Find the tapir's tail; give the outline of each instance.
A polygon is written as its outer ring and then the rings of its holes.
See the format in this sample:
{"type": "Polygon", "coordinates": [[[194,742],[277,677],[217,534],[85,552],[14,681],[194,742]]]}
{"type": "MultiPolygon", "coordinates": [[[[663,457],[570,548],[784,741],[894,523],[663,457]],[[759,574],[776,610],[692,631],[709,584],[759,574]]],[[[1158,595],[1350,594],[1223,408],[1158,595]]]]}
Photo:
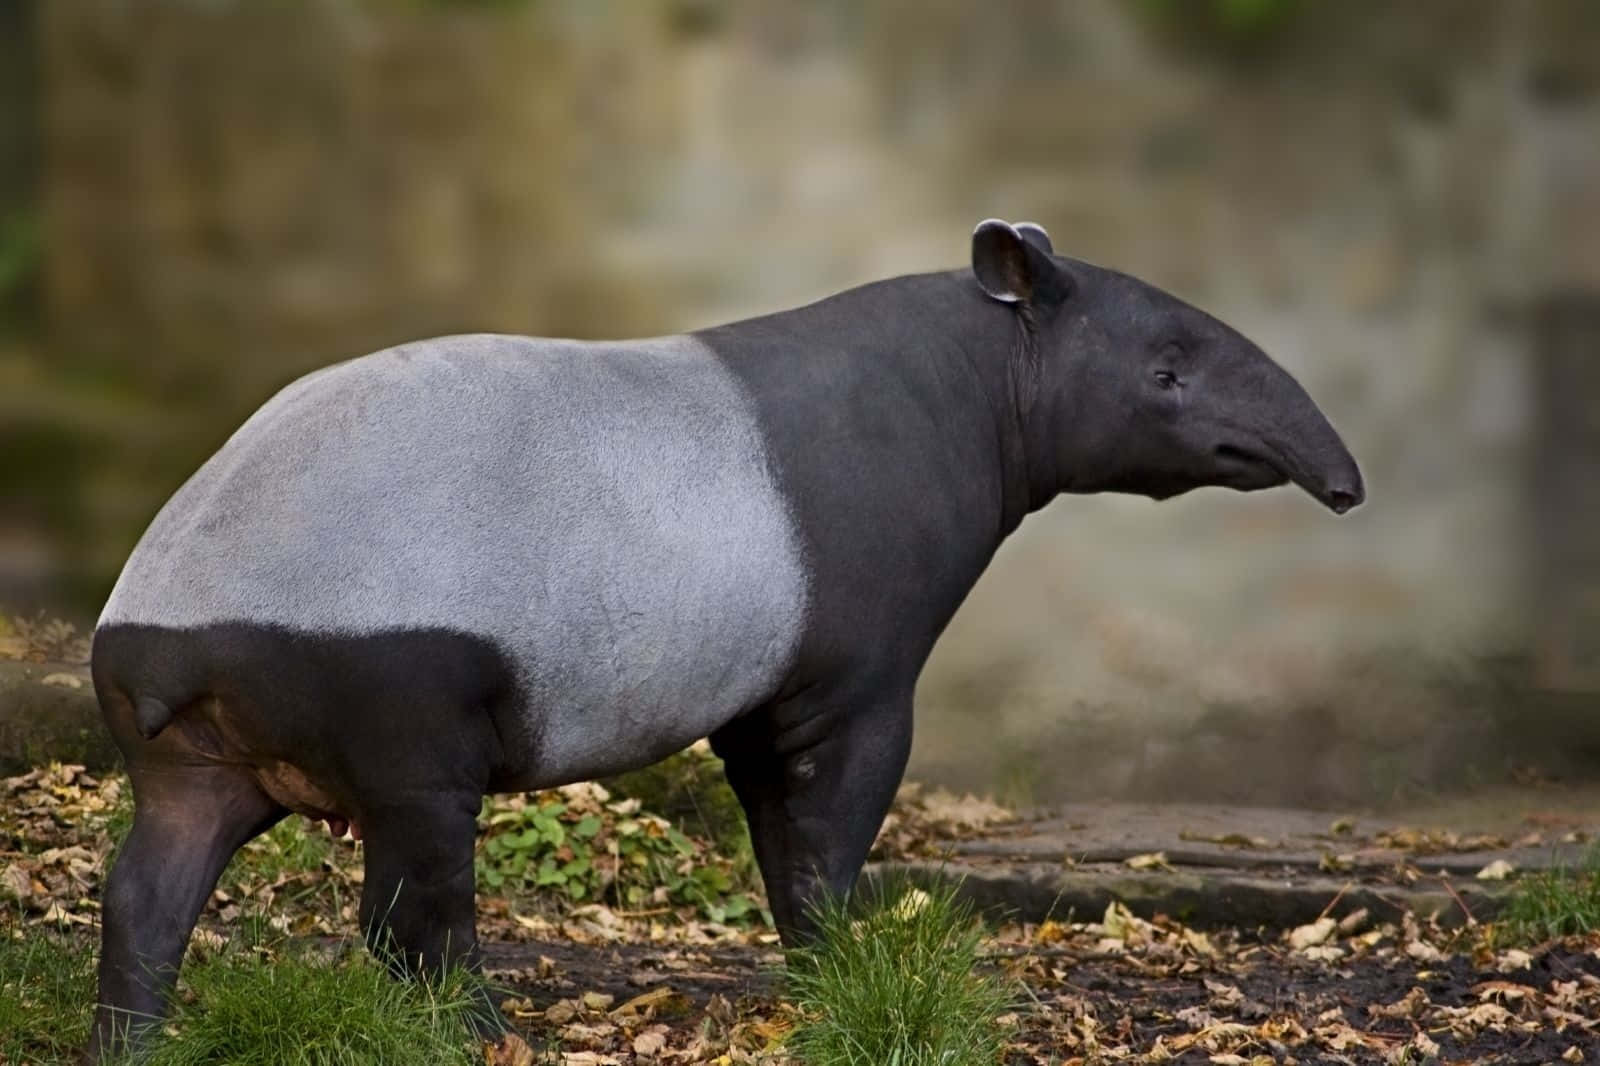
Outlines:
{"type": "Polygon", "coordinates": [[[146,740],[154,739],[170,722],[174,713],[171,707],[161,700],[151,695],[137,696],[134,702],[134,721],[139,734],[146,740]]]}
{"type": "Polygon", "coordinates": [[[130,706],[132,727],[146,741],[156,738],[183,708],[205,694],[205,679],[195,676],[197,664],[173,643],[181,634],[149,627],[112,625],[95,630],[91,659],[91,672],[99,702],[114,735],[126,731],[130,706]],[[122,718],[121,730],[112,720],[114,716],[122,718]]]}

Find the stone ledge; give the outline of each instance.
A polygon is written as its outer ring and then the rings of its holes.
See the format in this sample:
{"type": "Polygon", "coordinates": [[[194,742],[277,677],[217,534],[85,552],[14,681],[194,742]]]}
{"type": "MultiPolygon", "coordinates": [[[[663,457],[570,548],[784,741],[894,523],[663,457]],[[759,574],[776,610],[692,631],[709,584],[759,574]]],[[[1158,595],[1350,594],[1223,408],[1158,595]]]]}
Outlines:
{"type": "Polygon", "coordinates": [[[1083,869],[1028,862],[979,867],[957,862],[873,863],[865,873],[869,880],[902,875],[923,883],[938,881],[957,882],[960,894],[993,918],[1035,922],[1047,919],[1097,921],[1112,901],[1121,901],[1137,916],[1149,919],[1161,913],[1198,928],[1230,927],[1288,929],[1314,921],[1338,898],[1331,915],[1338,917],[1366,907],[1376,921],[1395,920],[1407,909],[1421,916],[1437,915],[1442,925],[1455,926],[1465,921],[1462,902],[1480,922],[1498,915],[1511,891],[1511,884],[1450,880],[1459,902],[1438,877],[1426,877],[1411,885],[1358,883],[1334,877],[1273,877],[1214,868],[1135,872],[1122,868],[1083,869]]]}
{"type": "Polygon", "coordinates": [[[87,667],[80,664],[0,660],[0,774],[20,773],[28,767],[52,761],[80,763],[97,772],[117,765],[121,758],[103,724],[87,667]]]}

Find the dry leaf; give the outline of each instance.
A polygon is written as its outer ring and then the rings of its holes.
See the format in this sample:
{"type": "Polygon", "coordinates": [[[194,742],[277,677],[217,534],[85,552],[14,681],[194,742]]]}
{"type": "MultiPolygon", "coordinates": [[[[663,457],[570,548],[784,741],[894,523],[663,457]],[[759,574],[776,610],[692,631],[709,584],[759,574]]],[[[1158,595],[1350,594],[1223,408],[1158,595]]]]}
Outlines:
{"type": "Polygon", "coordinates": [[[1322,917],[1311,923],[1296,928],[1289,933],[1288,941],[1292,949],[1303,951],[1311,947],[1325,943],[1336,931],[1338,923],[1330,917],[1322,917]]]}
{"type": "Polygon", "coordinates": [[[1035,935],[1036,942],[1041,945],[1048,945],[1063,941],[1067,938],[1068,932],[1065,926],[1054,920],[1048,919],[1039,925],[1035,935]]]}
{"type": "Polygon", "coordinates": [[[928,893],[920,889],[913,888],[902,896],[893,909],[892,914],[901,921],[909,921],[929,905],[931,898],[928,893]]]}
{"type": "Polygon", "coordinates": [[[0,871],[0,889],[20,900],[26,900],[32,892],[32,882],[27,872],[19,863],[10,863],[0,871]]]}
{"type": "Polygon", "coordinates": [[[527,1043],[515,1032],[507,1032],[502,1037],[498,1044],[484,1044],[484,1058],[485,1066],[534,1066],[535,1060],[534,1053],[527,1043]]]}
{"type": "Polygon", "coordinates": [[[1496,859],[1479,870],[1475,876],[1480,880],[1503,880],[1515,872],[1515,867],[1505,859],[1496,859]]]}
{"type": "Polygon", "coordinates": [[[625,1002],[610,1012],[613,1017],[618,1018],[644,1014],[649,1011],[683,999],[670,985],[660,984],[655,987],[625,1002]]]}
{"type": "Polygon", "coordinates": [[[1410,1040],[1390,1050],[1385,1056],[1385,1062],[1401,1066],[1410,1066],[1417,1062],[1436,1062],[1440,1051],[1438,1044],[1429,1037],[1427,1033],[1418,1031],[1410,1040]]]}
{"type": "Polygon", "coordinates": [[[1417,1018],[1431,1003],[1425,991],[1420,987],[1413,987],[1403,998],[1389,1005],[1372,1004],[1367,1007],[1368,1014],[1374,1017],[1403,1020],[1417,1018]]]}
{"type": "Polygon", "coordinates": [[[1360,908],[1348,914],[1338,922],[1338,932],[1344,935],[1352,935],[1360,931],[1366,924],[1369,918],[1369,912],[1367,908],[1360,908]]]}
{"type": "Polygon", "coordinates": [[[632,1042],[632,1047],[635,1054],[648,1057],[657,1055],[665,1048],[667,1041],[668,1028],[664,1025],[654,1025],[636,1035],[632,1042]]]}
{"type": "Polygon", "coordinates": [[[1171,869],[1164,851],[1134,855],[1124,860],[1124,864],[1134,870],[1171,869]]]}
{"type": "Polygon", "coordinates": [[[1518,949],[1509,949],[1496,956],[1495,966],[1498,971],[1504,973],[1529,968],[1533,961],[1533,956],[1528,952],[1518,949]]]}

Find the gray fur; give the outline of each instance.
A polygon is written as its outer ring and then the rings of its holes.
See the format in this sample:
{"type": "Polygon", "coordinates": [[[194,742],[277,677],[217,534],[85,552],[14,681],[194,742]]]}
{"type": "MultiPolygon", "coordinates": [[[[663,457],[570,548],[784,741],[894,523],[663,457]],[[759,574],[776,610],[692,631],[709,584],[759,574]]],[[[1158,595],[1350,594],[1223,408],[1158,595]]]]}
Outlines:
{"type": "Polygon", "coordinates": [[[793,659],[805,618],[806,590],[798,535],[777,487],[749,399],[708,347],[690,338],[596,344],[472,334],[405,345],[319,371],[291,384],[258,411],[161,511],[127,563],[100,621],[186,628],[237,621],[348,636],[415,627],[445,627],[494,641],[508,654],[528,694],[526,734],[539,750],[507,754],[528,769],[514,787],[543,787],[638,765],[689,744],[772,694],[793,659]]]}

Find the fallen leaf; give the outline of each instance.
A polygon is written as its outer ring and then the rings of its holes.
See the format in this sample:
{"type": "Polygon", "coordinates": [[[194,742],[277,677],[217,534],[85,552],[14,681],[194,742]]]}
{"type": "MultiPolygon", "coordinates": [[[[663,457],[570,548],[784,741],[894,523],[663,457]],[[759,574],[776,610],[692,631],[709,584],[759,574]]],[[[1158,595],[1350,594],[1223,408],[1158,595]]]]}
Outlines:
{"type": "Polygon", "coordinates": [[[81,689],[85,681],[77,675],[63,672],[54,672],[46,675],[40,679],[40,684],[56,687],[63,687],[73,689],[81,689]]]}
{"type": "Polygon", "coordinates": [[[1041,945],[1048,945],[1066,940],[1069,932],[1064,925],[1054,920],[1047,920],[1038,927],[1035,937],[1036,942],[1041,945]]]}
{"type": "Polygon", "coordinates": [[[931,898],[928,893],[920,889],[913,888],[904,894],[892,910],[893,916],[902,921],[909,921],[929,905],[931,898]]]}
{"type": "Polygon", "coordinates": [[[1533,956],[1529,953],[1520,949],[1509,949],[1496,956],[1495,968],[1500,972],[1505,973],[1528,968],[1532,965],[1533,956]]]}
{"type": "Polygon", "coordinates": [[[556,1002],[545,1010],[544,1017],[547,1022],[553,1025],[563,1025],[572,1020],[578,1014],[578,1007],[573,1001],[564,999],[556,1002]]]}
{"type": "Polygon", "coordinates": [[[0,871],[0,889],[20,900],[26,900],[32,893],[32,883],[29,874],[17,863],[10,863],[0,871]]]}
{"type": "Polygon", "coordinates": [[[533,1006],[532,1001],[525,997],[510,997],[501,1001],[500,1006],[501,1011],[512,1018],[526,1018],[542,1016],[542,1012],[533,1006]]]}
{"type": "Polygon", "coordinates": [[[1288,941],[1292,949],[1303,951],[1311,947],[1325,943],[1336,931],[1338,923],[1332,917],[1322,917],[1311,923],[1297,927],[1289,933],[1288,941]]]}
{"type": "Polygon", "coordinates": [[[1352,935],[1360,931],[1366,924],[1369,918],[1369,909],[1362,907],[1348,914],[1338,922],[1338,931],[1344,935],[1352,935]]]}
{"type": "Polygon", "coordinates": [[[658,1054],[666,1047],[668,1028],[664,1025],[654,1025],[636,1035],[632,1042],[632,1048],[636,1055],[650,1057],[658,1054]]]}
{"type": "Polygon", "coordinates": [[[485,1066],[534,1066],[535,1060],[534,1053],[527,1043],[515,1032],[506,1032],[497,1044],[485,1043],[484,1048],[484,1058],[485,1066]]]}
{"type": "Polygon", "coordinates": [[[611,1011],[612,1017],[619,1018],[644,1014],[651,1010],[663,1007],[670,1003],[687,1003],[685,999],[669,985],[661,984],[625,1002],[611,1011]]]}
{"type": "Polygon", "coordinates": [[[1107,907],[1100,926],[1106,938],[1114,943],[1121,942],[1130,944],[1146,942],[1152,939],[1154,927],[1149,923],[1137,917],[1121,901],[1113,900],[1107,907]]]}
{"type": "Polygon", "coordinates": [[[1501,999],[1510,1001],[1519,1000],[1536,991],[1528,986],[1511,982],[1494,980],[1481,983],[1472,987],[1471,991],[1478,996],[1480,1000],[1501,999]]]}
{"type": "Polygon", "coordinates": [[[1403,997],[1390,1005],[1370,1004],[1367,1008],[1368,1014],[1374,1017],[1402,1020],[1417,1018],[1431,1003],[1425,991],[1420,987],[1414,987],[1403,997]]]}
{"type": "Polygon", "coordinates": [[[1475,876],[1478,880],[1504,880],[1516,871],[1514,865],[1504,859],[1496,859],[1479,870],[1475,876]]]}
{"type": "Polygon", "coordinates": [[[1440,1050],[1438,1044],[1429,1037],[1427,1033],[1418,1031],[1411,1039],[1387,1052],[1385,1056],[1385,1062],[1400,1066],[1411,1066],[1415,1063],[1432,1063],[1437,1061],[1440,1050]]]}
{"type": "Polygon", "coordinates": [[[1211,996],[1210,1002],[1214,1006],[1222,1008],[1232,1008],[1243,1002],[1245,997],[1241,990],[1231,984],[1204,979],[1202,983],[1211,996]]]}
{"type": "Polygon", "coordinates": [[[1164,851],[1158,851],[1131,856],[1123,861],[1125,865],[1134,870],[1171,869],[1164,851]]]}
{"type": "Polygon", "coordinates": [[[607,1023],[590,1025],[576,1022],[563,1027],[559,1032],[562,1040],[565,1044],[595,1047],[607,1045],[617,1031],[617,1026],[607,1023]]]}

